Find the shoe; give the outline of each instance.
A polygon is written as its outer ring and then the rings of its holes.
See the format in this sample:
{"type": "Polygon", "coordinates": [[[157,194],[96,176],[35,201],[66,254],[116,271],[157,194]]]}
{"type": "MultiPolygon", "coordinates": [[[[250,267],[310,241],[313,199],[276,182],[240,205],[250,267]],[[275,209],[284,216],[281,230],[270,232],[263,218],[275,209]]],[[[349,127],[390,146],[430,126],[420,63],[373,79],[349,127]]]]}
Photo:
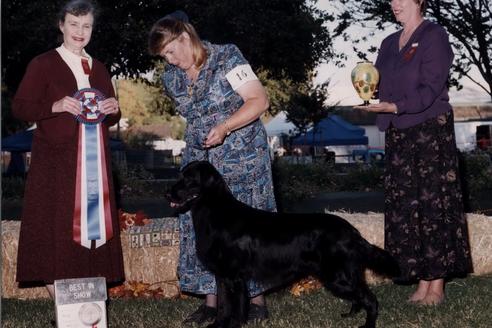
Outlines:
{"type": "Polygon", "coordinates": [[[248,318],[248,322],[257,321],[262,321],[268,319],[269,315],[269,313],[266,305],[262,305],[262,306],[255,304],[251,303],[249,307],[248,318]]]}
{"type": "Polygon", "coordinates": [[[217,315],[217,309],[214,307],[210,307],[204,304],[203,304],[199,306],[197,310],[190,314],[183,322],[185,324],[190,324],[195,323],[200,325],[206,322],[215,320],[215,319],[217,315]]]}

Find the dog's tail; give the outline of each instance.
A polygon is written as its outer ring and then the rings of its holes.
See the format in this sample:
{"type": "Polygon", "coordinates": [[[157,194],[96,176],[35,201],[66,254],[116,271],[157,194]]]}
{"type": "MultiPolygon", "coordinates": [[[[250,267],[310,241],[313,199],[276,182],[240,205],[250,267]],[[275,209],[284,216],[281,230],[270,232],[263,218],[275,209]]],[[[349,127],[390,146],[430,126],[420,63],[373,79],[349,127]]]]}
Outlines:
{"type": "Polygon", "coordinates": [[[364,250],[366,262],[367,267],[377,273],[389,277],[398,277],[400,274],[400,269],[398,263],[394,257],[387,251],[376,246],[371,244],[364,239],[364,250]]]}

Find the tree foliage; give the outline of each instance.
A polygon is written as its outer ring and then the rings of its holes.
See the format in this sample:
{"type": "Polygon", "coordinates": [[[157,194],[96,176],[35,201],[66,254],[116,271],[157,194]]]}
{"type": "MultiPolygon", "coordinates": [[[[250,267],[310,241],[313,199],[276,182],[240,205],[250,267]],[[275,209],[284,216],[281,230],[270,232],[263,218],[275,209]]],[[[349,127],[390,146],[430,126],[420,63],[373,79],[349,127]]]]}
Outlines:
{"type": "MultiPolygon", "coordinates": [[[[428,0],[427,15],[429,19],[438,23],[445,28],[451,36],[450,40],[455,52],[455,58],[451,83],[459,87],[458,81],[465,76],[482,88],[492,97],[492,0],[428,0]],[[470,74],[470,70],[475,65],[486,83],[475,80],[470,74]]],[[[339,0],[343,7],[338,17],[339,24],[337,30],[345,39],[354,42],[357,51],[357,44],[362,39],[353,37],[348,34],[349,26],[356,25],[366,27],[373,24],[372,35],[386,29],[390,25],[396,23],[388,0],[339,0]]],[[[358,51],[359,57],[363,57],[363,53],[358,51]]],[[[373,47],[370,51],[377,51],[373,47]]]]}
{"type": "Polygon", "coordinates": [[[334,110],[334,106],[327,105],[328,93],[328,86],[329,82],[314,87],[310,81],[309,83],[297,84],[292,87],[290,100],[286,105],[286,112],[287,120],[291,122],[296,126],[297,134],[305,133],[308,129],[312,127],[315,129],[313,135],[316,135],[316,125],[322,120],[327,117],[328,114],[334,110]]]}
{"type": "MultiPolygon", "coordinates": [[[[256,0],[220,0],[216,1],[194,0],[150,0],[142,1],[120,0],[99,1],[99,12],[91,41],[87,48],[89,52],[111,68],[111,75],[136,76],[153,68],[153,58],[147,54],[147,34],[154,22],[166,14],[178,9],[185,9],[201,37],[216,43],[236,43],[255,69],[266,69],[275,77],[287,77],[295,81],[304,81],[319,62],[331,55],[331,40],[327,28],[323,25],[324,21],[334,18],[314,7],[314,0],[272,0],[268,1],[256,0]]],[[[15,90],[29,61],[35,56],[59,45],[60,41],[56,17],[59,9],[66,2],[61,0],[43,1],[17,0],[4,0],[2,4],[2,40],[4,45],[2,53],[2,80],[11,90],[15,90]]]]}
{"type": "MultiPolygon", "coordinates": [[[[272,100],[272,112],[275,113],[289,98],[281,89],[292,81],[303,82],[310,78],[311,73],[319,63],[332,55],[331,37],[323,22],[334,19],[331,15],[315,8],[315,0],[247,0],[219,0],[215,1],[195,0],[147,0],[143,1],[121,0],[99,0],[99,10],[91,41],[87,47],[87,51],[106,65],[113,76],[133,78],[155,68],[156,62],[147,52],[147,34],[155,21],[174,10],[181,9],[186,11],[201,37],[214,43],[236,43],[266,85],[272,100]]],[[[57,13],[67,0],[38,1],[24,0],[6,0],[1,2],[2,10],[2,97],[10,99],[18,86],[29,61],[37,55],[56,47],[61,43],[61,34],[58,28],[57,13]]],[[[172,113],[171,107],[160,94],[154,98],[153,110],[172,113]]],[[[13,126],[18,123],[13,121],[7,110],[3,126],[13,126]]]]}

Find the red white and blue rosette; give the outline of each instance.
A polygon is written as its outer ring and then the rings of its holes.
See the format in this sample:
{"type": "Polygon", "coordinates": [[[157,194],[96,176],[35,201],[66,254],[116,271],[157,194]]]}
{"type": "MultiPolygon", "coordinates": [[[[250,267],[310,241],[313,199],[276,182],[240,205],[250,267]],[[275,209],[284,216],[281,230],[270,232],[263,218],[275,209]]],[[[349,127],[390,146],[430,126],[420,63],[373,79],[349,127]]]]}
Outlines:
{"type": "Polygon", "coordinates": [[[98,90],[94,88],[85,88],[79,90],[75,93],[73,97],[79,101],[81,105],[81,113],[76,116],[77,121],[84,124],[97,124],[101,122],[105,119],[106,115],[99,110],[99,102],[106,98],[103,93],[98,90]]]}
{"type": "Polygon", "coordinates": [[[74,96],[81,104],[81,113],[75,117],[80,123],[78,136],[76,185],[73,224],[73,240],[82,246],[91,249],[93,243],[96,249],[113,237],[109,184],[107,162],[109,154],[106,153],[103,128],[101,123],[106,116],[99,109],[99,102],[106,98],[98,89],[86,88],[76,92],[74,96]]]}

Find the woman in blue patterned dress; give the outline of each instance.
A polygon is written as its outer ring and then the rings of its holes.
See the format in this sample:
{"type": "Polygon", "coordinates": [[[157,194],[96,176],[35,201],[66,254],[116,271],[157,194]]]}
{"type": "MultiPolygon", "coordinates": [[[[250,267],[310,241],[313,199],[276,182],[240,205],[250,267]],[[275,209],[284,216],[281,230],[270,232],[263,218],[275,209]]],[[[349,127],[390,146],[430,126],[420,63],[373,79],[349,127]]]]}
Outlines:
{"type": "MultiPolygon", "coordinates": [[[[276,211],[272,180],[271,167],[266,132],[259,118],[269,106],[268,98],[262,85],[237,47],[231,44],[217,45],[200,40],[194,28],[189,22],[185,13],[178,11],[166,16],[155,23],[149,35],[149,49],[151,54],[163,57],[167,63],[162,77],[165,93],[174,100],[177,110],[186,120],[187,124],[185,135],[186,146],[183,156],[183,165],[195,160],[207,160],[213,164],[223,176],[232,192],[237,199],[253,207],[270,211],[276,211]]],[[[200,323],[214,319],[216,312],[216,288],[214,276],[203,268],[196,255],[194,232],[190,215],[180,215],[180,256],[178,270],[181,290],[189,293],[206,295],[205,302],[184,321],[200,323]]],[[[251,281],[248,287],[251,300],[249,319],[266,319],[268,314],[262,293],[265,289],[251,281]]]]}

